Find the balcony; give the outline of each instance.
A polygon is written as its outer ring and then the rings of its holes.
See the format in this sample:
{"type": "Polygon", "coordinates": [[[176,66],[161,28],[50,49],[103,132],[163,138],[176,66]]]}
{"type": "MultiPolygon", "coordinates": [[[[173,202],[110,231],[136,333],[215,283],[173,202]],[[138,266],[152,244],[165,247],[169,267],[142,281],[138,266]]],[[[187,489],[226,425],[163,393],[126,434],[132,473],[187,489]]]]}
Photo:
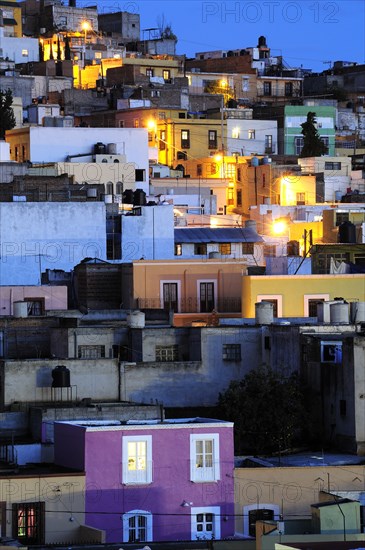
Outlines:
{"type": "Polygon", "coordinates": [[[236,297],[234,298],[218,298],[217,303],[206,303],[201,301],[196,298],[185,298],[173,303],[171,302],[163,307],[159,298],[140,298],[136,299],[136,307],[139,309],[159,309],[167,311],[173,310],[176,313],[210,313],[214,310],[218,313],[241,313],[241,297],[236,297]]]}

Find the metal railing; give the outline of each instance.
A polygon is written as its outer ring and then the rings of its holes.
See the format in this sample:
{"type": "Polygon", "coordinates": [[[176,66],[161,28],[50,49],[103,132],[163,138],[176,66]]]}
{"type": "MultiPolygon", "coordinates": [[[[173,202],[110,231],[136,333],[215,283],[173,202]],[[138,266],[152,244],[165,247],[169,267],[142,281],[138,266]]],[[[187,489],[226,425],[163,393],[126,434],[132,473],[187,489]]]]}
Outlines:
{"type": "Polygon", "coordinates": [[[141,309],[160,309],[165,311],[169,311],[173,310],[176,313],[211,313],[214,311],[218,313],[239,313],[241,310],[241,300],[238,296],[233,298],[220,298],[215,302],[206,303],[195,298],[186,298],[176,301],[178,302],[161,303],[160,298],[140,298],[136,299],[136,308],[141,309]]]}

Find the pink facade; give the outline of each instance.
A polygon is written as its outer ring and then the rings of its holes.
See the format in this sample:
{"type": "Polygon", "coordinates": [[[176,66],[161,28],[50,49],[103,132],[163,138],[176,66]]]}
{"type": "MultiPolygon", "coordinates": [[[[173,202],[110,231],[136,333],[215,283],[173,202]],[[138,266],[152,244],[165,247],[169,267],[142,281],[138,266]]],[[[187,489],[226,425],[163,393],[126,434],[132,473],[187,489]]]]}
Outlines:
{"type": "Polygon", "coordinates": [[[55,462],[63,466],[84,469],[86,476],[86,497],[85,508],[87,525],[106,531],[106,542],[133,542],[222,539],[234,535],[233,471],[234,467],[233,423],[207,419],[180,419],[154,423],[115,425],[95,424],[91,422],[55,423],[55,462]]]}
{"type": "MultiPolygon", "coordinates": [[[[0,286],[0,316],[5,316],[14,315],[14,302],[28,302],[30,304],[37,304],[37,308],[33,307],[33,309],[38,315],[43,313],[48,310],[67,310],[67,286],[54,286],[45,285],[41,286],[0,286]]],[[[33,314],[30,310],[31,316],[33,314]]]]}

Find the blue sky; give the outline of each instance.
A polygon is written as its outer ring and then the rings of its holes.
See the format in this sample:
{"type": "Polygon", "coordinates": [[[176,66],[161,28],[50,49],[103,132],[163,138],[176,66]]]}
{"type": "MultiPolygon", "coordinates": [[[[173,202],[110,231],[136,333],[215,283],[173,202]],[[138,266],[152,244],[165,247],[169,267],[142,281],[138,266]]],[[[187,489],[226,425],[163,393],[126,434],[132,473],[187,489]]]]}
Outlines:
{"type": "MultiPolygon", "coordinates": [[[[197,0],[98,0],[98,6],[104,11],[131,11],[139,13],[141,18],[141,30],[156,27],[163,21],[171,25],[173,31],[178,37],[177,52],[194,58],[195,52],[216,49],[232,49],[256,46],[258,37],[262,35],[266,36],[268,46],[272,49],[272,55],[282,55],[288,64],[293,67],[302,65],[315,71],[321,71],[330,67],[326,62],[339,60],[365,62],[365,2],[361,0],[304,0],[300,1],[262,0],[233,1],[197,0]]],[[[86,5],[86,1],[79,1],[78,5],[86,5]]]]}

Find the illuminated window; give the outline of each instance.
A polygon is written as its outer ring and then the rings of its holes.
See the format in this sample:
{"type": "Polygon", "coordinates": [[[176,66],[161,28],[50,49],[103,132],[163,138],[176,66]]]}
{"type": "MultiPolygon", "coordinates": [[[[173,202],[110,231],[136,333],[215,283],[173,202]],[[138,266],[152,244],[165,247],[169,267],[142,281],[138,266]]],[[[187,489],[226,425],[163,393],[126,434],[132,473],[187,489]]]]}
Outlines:
{"type": "Polygon", "coordinates": [[[101,59],[102,57],[102,53],[100,52],[95,52],[95,59],[101,59]]]}
{"type": "Polygon", "coordinates": [[[237,139],[241,138],[240,137],[240,128],[236,127],[232,129],[232,138],[237,139]]]}
{"type": "Polygon", "coordinates": [[[28,57],[29,53],[28,49],[22,49],[22,56],[27,57],[28,57]]]}
{"type": "Polygon", "coordinates": [[[140,126],[140,124],[139,119],[134,119],[133,123],[133,127],[135,128],[139,128],[140,126]]]}
{"type": "Polygon", "coordinates": [[[217,147],[217,131],[215,130],[208,130],[208,148],[211,149],[216,149],[217,147]]]}
{"type": "Polygon", "coordinates": [[[144,484],[152,482],[152,435],[139,435],[137,436],[126,436],[122,438],[122,442],[123,446],[122,450],[123,472],[123,483],[128,484],[144,484]]]}
{"type": "Polygon", "coordinates": [[[231,243],[222,243],[220,244],[219,245],[219,250],[222,255],[227,255],[231,254],[231,243]]]}
{"type": "Polygon", "coordinates": [[[155,76],[154,75],[154,70],[151,68],[147,68],[146,71],[146,76],[151,77],[155,76]]]}
{"type": "Polygon", "coordinates": [[[170,80],[171,76],[170,70],[165,70],[167,69],[163,70],[163,79],[166,81],[170,80]]]}
{"type": "Polygon", "coordinates": [[[190,148],[190,132],[191,131],[183,129],[185,130],[181,130],[181,148],[184,149],[190,148]]]}
{"type": "Polygon", "coordinates": [[[13,534],[13,538],[18,540],[24,544],[44,544],[44,540],[45,506],[44,502],[35,502],[31,503],[13,504],[12,511],[13,509],[13,522],[12,526],[13,534]]]}
{"type": "Polygon", "coordinates": [[[249,130],[248,131],[248,139],[250,139],[254,140],[255,138],[255,130],[251,129],[249,130]]]}

